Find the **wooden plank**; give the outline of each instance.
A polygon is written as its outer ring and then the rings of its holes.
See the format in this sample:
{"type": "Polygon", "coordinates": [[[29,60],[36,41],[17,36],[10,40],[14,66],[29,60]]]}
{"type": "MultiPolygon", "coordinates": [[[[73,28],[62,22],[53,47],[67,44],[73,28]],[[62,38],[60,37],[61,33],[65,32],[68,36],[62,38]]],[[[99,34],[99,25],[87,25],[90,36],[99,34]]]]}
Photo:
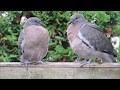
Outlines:
{"type": "Polygon", "coordinates": [[[104,79],[120,79],[120,63],[107,63],[99,64],[95,63],[87,64],[82,67],[79,67],[83,64],[82,63],[66,62],[45,62],[42,64],[32,65],[28,65],[28,71],[26,71],[25,66],[26,65],[22,65],[18,62],[0,62],[0,79],[31,79],[97,79],[95,78],[104,79]]]}
{"type": "MultiPolygon", "coordinates": [[[[42,64],[32,65],[34,64],[29,64],[29,67],[39,67],[44,68],[44,67],[48,68],[46,67],[51,68],[59,68],[57,67],[61,68],[59,67],[64,68],[66,68],[64,67],[69,68],[73,68],[73,67],[77,68],[78,66],[78,68],[84,63],[78,62],[79,63],[71,62],[43,62],[42,64]]],[[[120,63],[106,63],[100,64],[96,63],[92,63],[90,64],[86,64],[82,67],[116,67],[120,68],[120,63]]],[[[20,67],[25,66],[23,65],[19,62],[0,62],[0,67],[20,67]]]]}

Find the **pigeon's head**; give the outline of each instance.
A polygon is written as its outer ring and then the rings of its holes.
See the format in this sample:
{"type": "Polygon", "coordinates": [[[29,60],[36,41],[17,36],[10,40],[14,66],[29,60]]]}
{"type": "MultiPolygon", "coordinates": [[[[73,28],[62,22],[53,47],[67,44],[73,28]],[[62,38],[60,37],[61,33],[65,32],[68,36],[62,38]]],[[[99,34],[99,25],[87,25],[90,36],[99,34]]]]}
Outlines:
{"type": "Polygon", "coordinates": [[[27,19],[23,27],[27,27],[32,25],[41,26],[45,26],[45,25],[39,18],[35,17],[31,17],[27,19]]]}
{"type": "Polygon", "coordinates": [[[69,24],[73,23],[74,24],[86,21],[86,19],[83,15],[79,14],[75,14],[70,17],[70,21],[67,23],[69,24]]]}

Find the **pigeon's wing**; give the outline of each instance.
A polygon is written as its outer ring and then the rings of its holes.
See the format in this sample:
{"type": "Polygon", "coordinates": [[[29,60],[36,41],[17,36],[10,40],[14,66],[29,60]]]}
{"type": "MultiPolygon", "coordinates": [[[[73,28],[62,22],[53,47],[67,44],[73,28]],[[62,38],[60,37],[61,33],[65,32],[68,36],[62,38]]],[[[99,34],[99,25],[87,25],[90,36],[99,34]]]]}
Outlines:
{"type": "Polygon", "coordinates": [[[23,49],[24,45],[24,30],[21,30],[20,34],[18,38],[18,46],[20,53],[20,55],[22,55],[24,51],[23,49]]]}
{"type": "Polygon", "coordinates": [[[97,26],[93,24],[86,23],[82,28],[80,28],[78,35],[79,39],[80,39],[87,45],[91,48],[96,50],[99,51],[103,52],[116,56],[117,54],[117,53],[114,49],[114,47],[113,47],[111,42],[107,39],[107,36],[106,38],[102,32],[100,32],[100,28],[97,26]]]}
{"type": "Polygon", "coordinates": [[[87,23],[88,26],[97,30],[101,31],[100,27],[95,24],[87,23]]]}

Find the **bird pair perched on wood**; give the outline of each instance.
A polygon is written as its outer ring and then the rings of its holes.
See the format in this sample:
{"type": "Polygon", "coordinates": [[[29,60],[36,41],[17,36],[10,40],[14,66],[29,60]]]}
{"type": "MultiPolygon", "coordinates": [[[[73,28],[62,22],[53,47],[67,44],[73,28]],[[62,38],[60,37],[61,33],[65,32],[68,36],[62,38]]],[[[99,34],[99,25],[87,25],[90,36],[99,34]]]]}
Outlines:
{"type": "MultiPolygon", "coordinates": [[[[114,63],[112,62],[116,62],[115,58],[113,58],[117,56],[117,53],[112,44],[107,38],[100,30],[100,29],[97,25],[89,23],[85,17],[83,15],[79,14],[75,14],[70,17],[69,25],[66,31],[67,32],[67,36],[70,46],[79,57],[86,59],[96,58],[101,59],[104,61],[114,63]]],[[[41,63],[41,61],[46,55],[48,51],[49,36],[48,32],[49,31],[42,26],[46,26],[45,25],[39,18],[35,17],[30,17],[32,18],[27,19],[23,27],[23,29],[20,33],[18,40],[18,46],[20,50],[21,58],[21,63],[23,63],[27,65],[29,63],[41,63]]]]}

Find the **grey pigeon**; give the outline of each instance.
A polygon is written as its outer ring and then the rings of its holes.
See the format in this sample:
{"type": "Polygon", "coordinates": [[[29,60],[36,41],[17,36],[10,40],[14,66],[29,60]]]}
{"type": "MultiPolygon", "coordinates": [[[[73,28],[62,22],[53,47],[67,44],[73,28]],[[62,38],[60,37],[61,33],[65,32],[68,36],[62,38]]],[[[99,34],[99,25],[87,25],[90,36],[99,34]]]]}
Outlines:
{"type": "Polygon", "coordinates": [[[70,46],[79,57],[86,59],[96,58],[101,59],[105,62],[109,62],[111,63],[116,62],[115,58],[113,58],[117,56],[117,53],[112,44],[107,38],[101,31],[99,27],[97,25],[89,23],[83,15],[79,14],[75,14],[70,17],[69,25],[70,24],[67,29],[67,37],[69,41],[70,46]]]}
{"type": "Polygon", "coordinates": [[[23,29],[20,33],[18,40],[18,47],[20,51],[21,57],[21,63],[26,64],[27,69],[28,69],[27,64],[30,63],[35,63],[33,64],[37,63],[42,62],[41,60],[45,57],[48,51],[48,43],[49,41],[48,30],[43,27],[44,26],[46,25],[38,18],[36,17],[32,17],[28,19],[27,19],[23,27],[23,29]]]}

